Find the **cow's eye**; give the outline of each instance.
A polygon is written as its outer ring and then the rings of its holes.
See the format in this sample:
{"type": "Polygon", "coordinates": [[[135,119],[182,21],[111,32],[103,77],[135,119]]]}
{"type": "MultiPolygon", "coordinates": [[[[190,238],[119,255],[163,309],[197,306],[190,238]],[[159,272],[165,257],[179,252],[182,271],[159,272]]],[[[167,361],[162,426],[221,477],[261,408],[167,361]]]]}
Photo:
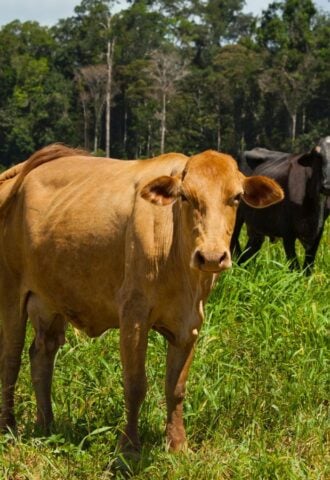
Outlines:
{"type": "Polygon", "coordinates": [[[181,194],[181,197],[182,201],[188,202],[188,201],[187,197],[183,194],[181,194]]]}
{"type": "Polygon", "coordinates": [[[235,195],[230,198],[229,203],[230,205],[235,206],[239,204],[241,200],[242,196],[242,193],[239,193],[235,195]]]}

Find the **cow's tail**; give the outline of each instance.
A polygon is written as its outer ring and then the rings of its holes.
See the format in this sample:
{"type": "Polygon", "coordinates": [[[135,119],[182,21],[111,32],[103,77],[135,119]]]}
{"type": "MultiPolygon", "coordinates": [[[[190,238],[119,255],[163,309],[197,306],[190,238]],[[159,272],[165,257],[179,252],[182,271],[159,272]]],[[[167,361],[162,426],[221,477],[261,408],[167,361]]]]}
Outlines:
{"type": "Polygon", "coordinates": [[[90,156],[90,154],[86,151],[69,147],[62,144],[55,143],[43,148],[34,153],[28,160],[16,165],[2,173],[0,176],[0,214],[4,213],[19,189],[27,174],[39,166],[43,164],[59,158],[78,155],[90,156]],[[11,180],[11,186],[7,185],[9,180],[11,180]],[[3,198],[1,198],[1,194],[3,194],[3,198]]]}

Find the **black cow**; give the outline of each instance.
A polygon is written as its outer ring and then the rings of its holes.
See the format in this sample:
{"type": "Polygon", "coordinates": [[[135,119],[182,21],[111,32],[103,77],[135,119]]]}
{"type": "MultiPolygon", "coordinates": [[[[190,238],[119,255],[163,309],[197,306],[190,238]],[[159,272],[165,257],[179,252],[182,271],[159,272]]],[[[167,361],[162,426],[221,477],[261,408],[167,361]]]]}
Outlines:
{"type": "Polygon", "coordinates": [[[299,268],[295,247],[295,240],[298,239],[302,244],[305,250],[304,269],[308,275],[311,271],[324,227],[325,221],[330,212],[330,136],[321,139],[317,146],[308,153],[298,154],[271,151],[266,149],[258,148],[246,152],[241,156],[240,167],[245,174],[254,175],[266,175],[276,180],[282,187],[285,193],[285,199],[278,204],[262,210],[252,209],[242,203],[239,208],[236,224],[232,240],[232,248],[239,257],[239,263],[243,263],[260,249],[266,235],[273,240],[278,237],[282,238],[287,258],[291,261],[291,267],[299,268]],[[239,242],[239,234],[244,222],[247,224],[248,242],[242,254],[239,242]]]}

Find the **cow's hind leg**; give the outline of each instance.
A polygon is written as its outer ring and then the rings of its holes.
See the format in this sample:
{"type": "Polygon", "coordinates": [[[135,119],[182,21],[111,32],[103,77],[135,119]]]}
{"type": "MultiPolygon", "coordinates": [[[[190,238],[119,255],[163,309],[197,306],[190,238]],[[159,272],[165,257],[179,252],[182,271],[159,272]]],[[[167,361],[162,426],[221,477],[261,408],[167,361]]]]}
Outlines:
{"type": "Polygon", "coordinates": [[[189,369],[193,356],[193,351],[194,341],[184,347],[176,347],[170,344],[168,345],[165,392],[166,390],[167,416],[167,423],[166,427],[167,443],[171,451],[178,451],[184,449],[186,442],[186,438],[183,420],[183,402],[185,394],[185,387],[189,369]]]}
{"type": "Polygon", "coordinates": [[[36,397],[37,405],[37,426],[45,433],[49,433],[50,426],[53,420],[53,415],[51,403],[51,391],[54,363],[55,356],[60,346],[64,344],[65,338],[65,322],[61,316],[51,313],[42,301],[36,295],[31,294],[29,298],[27,306],[28,314],[35,331],[35,337],[29,350],[32,381],[36,397]]]}
{"type": "Polygon", "coordinates": [[[20,306],[19,296],[13,298],[13,293],[9,290],[6,299],[1,298],[0,327],[0,366],[2,390],[2,400],[0,420],[0,429],[4,430],[8,428],[15,429],[14,403],[14,395],[15,387],[21,363],[21,356],[25,338],[26,322],[26,314],[20,306]]]}
{"type": "Polygon", "coordinates": [[[120,449],[125,453],[134,453],[140,451],[140,444],[138,432],[138,418],[140,407],[145,397],[147,388],[147,382],[145,368],[146,353],[148,337],[148,330],[146,314],[147,307],[143,305],[143,299],[137,296],[125,301],[121,309],[120,326],[120,350],[123,369],[124,391],[127,421],[119,442],[120,449]]]}

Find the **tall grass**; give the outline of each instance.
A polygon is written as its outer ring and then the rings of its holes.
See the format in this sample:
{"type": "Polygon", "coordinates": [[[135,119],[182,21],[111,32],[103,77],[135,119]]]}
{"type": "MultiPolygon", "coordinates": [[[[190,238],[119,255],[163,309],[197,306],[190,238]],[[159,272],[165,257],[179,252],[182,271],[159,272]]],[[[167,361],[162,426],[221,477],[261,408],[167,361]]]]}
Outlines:
{"type": "Polygon", "coordinates": [[[32,393],[26,344],[17,391],[17,416],[19,427],[17,436],[9,434],[0,437],[0,478],[7,480],[35,479],[59,480],[66,479],[75,480],[130,477],[138,479],[237,479],[326,480],[330,478],[329,422],[329,399],[330,247],[328,223],[318,254],[314,274],[308,278],[299,272],[289,273],[281,244],[266,244],[259,255],[245,268],[236,266],[221,277],[209,300],[206,311],[206,320],[200,336],[188,383],[188,391],[185,403],[185,418],[190,451],[173,456],[166,452],[164,441],[165,405],[164,399],[165,341],[154,332],[150,336],[148,355],[149,390],[141,414],[141,429],[143,449],[140,461],[120,470],[116,448],[116,441],[124,421],[122,384],[117,331],[108,332],[99,339],[89,340],[70,329],[67,342],[58,354],[53,396],[56,422],[53,434],[47,438],[38,436],[34,430],[35,399],[32,393]]]}

